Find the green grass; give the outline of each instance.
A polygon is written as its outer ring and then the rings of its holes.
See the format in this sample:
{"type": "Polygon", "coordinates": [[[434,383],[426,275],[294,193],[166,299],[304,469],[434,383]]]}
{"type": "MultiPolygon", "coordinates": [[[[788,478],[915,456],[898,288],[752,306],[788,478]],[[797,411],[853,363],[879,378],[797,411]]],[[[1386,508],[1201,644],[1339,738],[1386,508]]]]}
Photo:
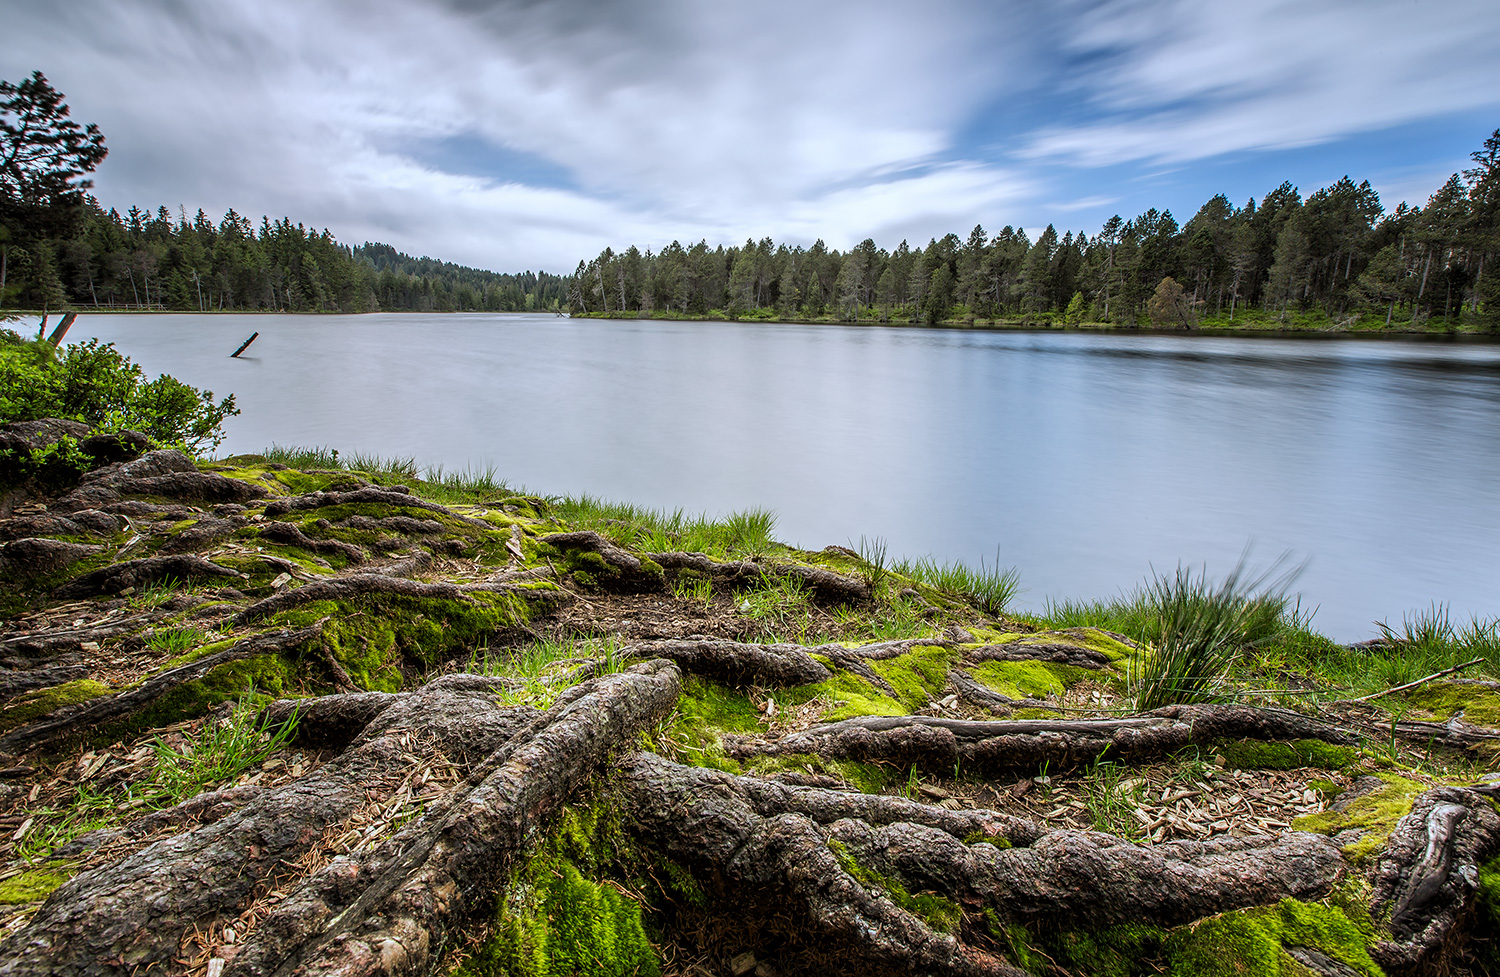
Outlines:
{"type": "Polygon", "coordinates": [[[296,718],[281,724],[274,724],[267,718],[258,718],[260,709],[248,700],[241,700],[225,720],[206,720],[195,737],[187,741],[182,751],[173,748],[158,737],[153,743],[155,758],[154,780],[147,788],[153,804],[166,807],[195,796],[208,787],[231,779],[247,768],[261,763],[285,744],[296,731],[296,718]]]}
{"type": "Polygon", "coordinates": [[[878,595],[882,585],[890,576],[886,541],[882,537],[869,538],[861,536],[857,550],[860,562],[860,575],[870,588],[872,594],[878,595]]]}
{"type": "Polygon", "coordinates": [[[200,628],[188,626],[153,630],[146,640],[147,647],[156,652],[164,654],[181,655],[198,647],[209,639],[200,628]]]}
{"type": "Polygon", "coordinates": [[[649,552],[676,551],[699,552],[718,558],[744,558],[775,552],[785,547],[772,537],[777,517],[771,510],[754,508],[732,513],[721,518],[712,518],[704,514],[690,516],[682,509],[669,511],[605,500],[586,495],[553,498],[551,509],[558,519],[574,529],[594,529],[622,546],[649,552]]]}
{"type": "Polygon", "coordinates": [[[447,504],[481,504],[520,494],[523,490],[514,487],[499,476],[493,466],[468,466],[450,471],[440,464],[422,468],[412,456],[382,456],[355,452],[345,455],[330,447],[308,447],[273,445],[261,453],[266,460],[300,470],[326,470],[360,472],[372,477],[381,484],[405,484],[421,497],[447,504]]]}
{"type": "Polygon", "coordinates": [[[181,579],[174,577],[165,577],[159,581],[149,584],[131,596],[129,603],[135,610],[151,610],[159,607],[182,590],[184,583],[181,579]]]}
{"type": "Polygon", "coordinates": [[[1144,785],[1131,767],[1107,761],[1091,763],[1086,772],[1086,779],[1083,784],[1085,807],[1095,829],[1129,839],[1141,837],[1144,833],[1143,824],[1133,815],[1139,806],[1144,785]]]}
{"type": "Polygon", "coordinates": [[[995,564],[989,567],[982,560],[977,570],[961,562],[939,563],[929,557],[898,560],[893,567],[894,572],[953,596],[988,614],[996,616],[1002,615],[1019,590],[1019,572],[1014,568],[1000,569],[998,551],[995,564]]]}
{"type": "Polygon", "coordinates": [[[1155,575],[1136,596],[1149,613],[1147,638],[1154,645],[1154,653],[1132,664],[1128,681],[1138,709],[1147,710],[1175,703],[1217,701],[1226,690],[1229,671],[1245,649],[1269,642],[1284,629],[1292,600],[1286,593],[1287,576],[1269,582],[1269,572],[1247,581],[1243,560],[1220,584],[1210,582],[1204,569],[1195,576],[1190,568],[1179,567],[1173,576],[1155,575]]]}
{"type": "Polygon", "coordinates": [[[143,777],[128,783],[121,794],[97,790],[86,783],[78,783],[70,805],[60,809],[44,808],[31,813],[37,822],[17,847],[18,856],[35,864],[45,862],[56,848],[83,834],[120,823],[136,807],[143,812],[168,808],[233,778],[245,770],[263,762],[290,740],[297,726],[297,717],[279,725],[259,717],[260,709],[247,699],[241,700],[226,718],[206,720],[196,734],[176,749],[158,737],[151,743],[154,755],[151,770],[143,777]]]}
{"type": "Polygon", "coordinates": [[[1480,657],[1481,663],[1465,670],[1460,677],[1500,679],[1500,618],[1471,620],[1465,625],[1454,625],[1445,606],[1437,605],[1405,616],[1399,626],[1377,621],[1385,643],[1351,650],[1312,632],[1307,627],[1292,628],[1264,648],[1263,654],[1268,664],[1318,676],[1320,683],[1330,687],[1330,695],[1353,697],[1371,694],[1407,684],[1480,657]]]}

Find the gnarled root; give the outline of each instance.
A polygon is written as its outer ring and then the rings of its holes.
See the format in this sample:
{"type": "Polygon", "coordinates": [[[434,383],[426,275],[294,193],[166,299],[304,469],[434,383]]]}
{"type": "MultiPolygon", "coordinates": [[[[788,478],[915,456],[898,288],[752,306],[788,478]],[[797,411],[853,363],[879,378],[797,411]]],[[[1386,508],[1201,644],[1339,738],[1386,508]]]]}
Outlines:
{"type": "Polygon", "coordinates": [[[1500,817],[1492,803],[1498,792],[1493,786],[1440,788],[1419,795],[1410,813],[1398,823],[1375,870],[1371,909],[1376,918],[1388,918],[1392,937],[1371,947],[1371,956],[1390,973],[1415,972],[1437,956],[1472,924],[1477,910],[1478,868],[1500,853],[1500,817]]]}
{"type": "Polygon", "coordinates": [[[430,762],[451,762],[462,776],[458,787],[404,829],[373,849],[339,857],[296,887],[240,948],[233,972],[373,974],[421,970],[437,959],[455,926],[488,904],[511,859],[611,753],[627,745],[643,726],[664,716],[679,695],[679,672],[660,660],[571,689],[545,715],[527,707],[501,708],[485,684],[439,679],[412,694],[392,700],[341,755],[284,787],[253,793],[242,808],[194,830],[159,841],[120,861],[79,875],[55,892],[26,926],[0,949],[0,974],[124,974],[155,965],[172,972],[180,942],[196,927],[212,927],[237,914],[263,889],[281,884],[362,806],[389,792],[392,776],[430,762]]]}
{"type": "Polygon", "coordinates": [[[647,845],[688,868],[724,904],[769,917],[794,912],[794,925],[833,945],[824,952],[843,958],[843,973],[1019,974],[999,953],[984,924],[987,914],[1000,921],[1092,926],[1144,920],[1172,926],[1211,914],[1291,897],[1316,898],[1327,894],[1343,873],[1339,847],[1321,836],[1298,833],[1252,839],[1178,842],[1147,848],[1093,832],[1060,831],[1043,834],[1030,822],[986,811],[952,812],[894,798],[790,786],[674,764],[652,754],[639,754],[623,767],[622,788],[634,828],[647,845]],[[924,892],[949,906],[947,914],[922,911],[905,893],[924,892]]]}

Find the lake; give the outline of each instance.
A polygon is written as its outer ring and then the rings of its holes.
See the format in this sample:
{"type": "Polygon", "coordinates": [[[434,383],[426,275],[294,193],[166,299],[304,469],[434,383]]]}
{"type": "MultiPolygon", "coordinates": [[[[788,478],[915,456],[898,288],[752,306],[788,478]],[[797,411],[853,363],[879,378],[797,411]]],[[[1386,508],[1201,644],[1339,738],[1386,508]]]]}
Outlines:
{"type": "Polygon", "coordinates": [[[664,508],[721,513],[757,505],[777,511],[779,538],[810,548],[883,537],[891,554],[1017,566],[1026,607],[1039,608],[1047,597],[1107,597],[1185,562],[1222,577],[1250,546],[1253,563],[1265,566],[1285,552],[1307,565],[1296,584],[1319,629],[1343,641],[1371,636],[1374,622],[1446,602],[1457,620],[1500,613],[1500,344],[1337,338],[1266,338],[976,331],[761,324],[572,320],[549,315],[84,315],[67,338],[108,340],[148,370],[236,396],[243,413],[229,421],[220,454],[256,452],[274,443],[406,456],[450,469],[491,466],[512,483],[543,493],[589,494],[664,508]],[[238,361],[227,355],[255,330],[261,336],[238,361]]]}

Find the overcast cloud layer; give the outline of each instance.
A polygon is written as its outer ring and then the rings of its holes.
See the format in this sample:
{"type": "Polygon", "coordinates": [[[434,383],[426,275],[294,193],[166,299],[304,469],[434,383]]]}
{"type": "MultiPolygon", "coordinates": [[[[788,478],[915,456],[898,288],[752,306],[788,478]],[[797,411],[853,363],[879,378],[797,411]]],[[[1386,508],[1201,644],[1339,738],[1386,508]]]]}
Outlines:
{"type": "Polygon", "coordinates": [[[983,224],[1095,230],[1108,215],[1166,206],[1184,221],[1214,192],[1242,203],[1289,179],[1309,192],[1345,174],[1374,183],[1387,204],[1424,201],[1500,121],[1500,19],[1491,0],[1243,0],[1231,5],[1198,0],[838,2],[643,0],[0,0],[0,78],[16,81],[38,68],[68,97],[76,119],[100,124],[112,153],[95,178],[101,203],[292,217],[354,244],[366,240],[496,270],[565,270],[609,244],[735,243],[751,236],[845,248],[870,235],[885,248],[983,224]]]}

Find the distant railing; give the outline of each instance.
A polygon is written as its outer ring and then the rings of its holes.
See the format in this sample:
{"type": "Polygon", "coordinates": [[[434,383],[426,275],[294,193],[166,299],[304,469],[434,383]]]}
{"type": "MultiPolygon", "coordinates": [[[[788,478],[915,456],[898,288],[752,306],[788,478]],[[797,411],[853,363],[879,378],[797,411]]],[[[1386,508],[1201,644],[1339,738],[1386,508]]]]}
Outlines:
{"type": "Polygon", "coordinates": [[[144,311],[151,311],[155,312],[168,311],[162,303],[132,303],[82,304],[76,303],[69,306],[72,310],[82,312],[95,312],[144,311]]]}

